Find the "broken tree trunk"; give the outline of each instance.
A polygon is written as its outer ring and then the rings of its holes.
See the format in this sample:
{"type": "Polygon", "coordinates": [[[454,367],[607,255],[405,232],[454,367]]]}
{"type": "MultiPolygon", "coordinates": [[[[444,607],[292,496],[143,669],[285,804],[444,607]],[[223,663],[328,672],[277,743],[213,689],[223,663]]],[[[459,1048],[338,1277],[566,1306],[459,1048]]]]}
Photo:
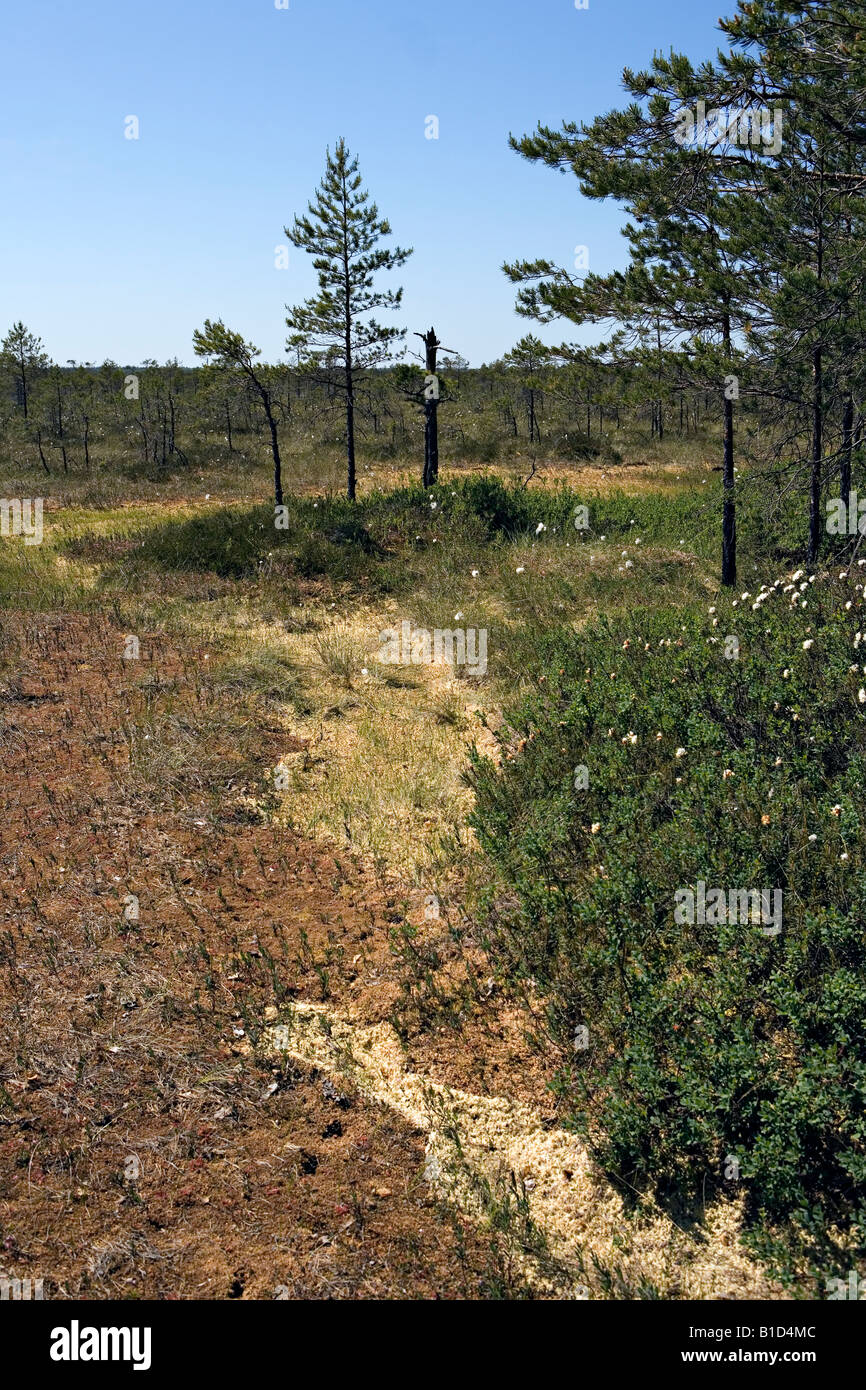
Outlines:
{"type": "Polygon", "coordinates": [[[424,391],[425,439],[423,486],[427,488],[436,484],[438,477],[438,420],[439,386],[437,372],[437,352],[442,343],[437,339],[435,331],[432,326],[427,334],[417,334],[425,344],[425,357],[426,373],[424,391]]]}

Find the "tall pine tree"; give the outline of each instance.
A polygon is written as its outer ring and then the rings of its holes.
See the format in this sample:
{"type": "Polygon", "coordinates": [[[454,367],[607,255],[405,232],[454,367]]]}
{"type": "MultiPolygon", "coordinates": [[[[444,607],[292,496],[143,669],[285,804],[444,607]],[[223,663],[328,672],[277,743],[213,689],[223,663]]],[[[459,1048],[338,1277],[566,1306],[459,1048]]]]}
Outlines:
{"type": "Polygon", "coordinates": [[[307,212],[284,232],[295,246],[311,254],[318,279],[318,293],[299,306],[288,307],[287,325],[293,331],[287,342],[306,362],[325,370],[345,392],[348,499],[354,500],[356,491],[355,420],[357,386],[362,372],[390,361],[395,346],[405,335],[405,329],[383,326],[369,315],[380,309],[395,310],[401,305],[402,290],[374,291],[374,278],[379,271],[392,271],[405,263],[412,250],[380,247],[380,240],[391,235],[391,228],[363,188],[357,158],[352,157],[341,137],[333,154],[327,150],[325,175],[307,212]]]}
{"type": "Polygon", "coordinates": [[[624,73],[624,84],[633,96],[651,100],[600,117],[589,126],[566,123],[559,132],[542,126],[532,135],[510,143],[523,156],[577,174],[583,195],[596,199],[615,197],[632,217],[624,229],[632,257],[626,270],[603,277],[589,272],[582,280],[544,260],[505,265],[506,275],[520,285],[517,311],[546,322],[561,316],[577,323],[607,323],[618,326],[618,341],[631,344],[631,363],[648,383],[655,377],[657,429],[661,432],[664,379],[674,372],[678,383],[717,391],[724,419],[722,530],[722,583],[736,583],[736,541],[734,499],[734,414],[737,329],[751,317],[756,278],[741,210],[754,198],[756,153],[732,149],[730,140],[680,139],[682,105],[706,91],[710,76],[707,66],[697,70],[680,54],[668,59],[656,59],[651,74],[624,73]]]}

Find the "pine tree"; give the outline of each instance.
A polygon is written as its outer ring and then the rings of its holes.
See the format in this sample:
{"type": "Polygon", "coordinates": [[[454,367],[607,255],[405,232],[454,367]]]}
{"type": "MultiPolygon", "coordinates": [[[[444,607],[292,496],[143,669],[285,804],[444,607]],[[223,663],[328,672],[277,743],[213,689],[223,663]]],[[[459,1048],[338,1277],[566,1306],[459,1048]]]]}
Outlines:
{"type": "Polygon", "coordinates": [[[405,335],[405,330],[383,326],[368,316],[380,309],[395,310],[401,305],[402,291],[374,291],[374,275],[401,267],[413,252],[399,248],[388,249],[377,245],[392,229],[363,189],[357,158],[351,157],[343,138],[338,141],[333,155],[327,150],[325,174],[306,215],[297,218],[285,234],[295,246],[311,254],[318,279],[318,293],[299,306],[289,307],[286,322],[292,332],[287,345],[299,351],[307,361],[334,376],[345,393],[347,473],[347,496],[353,501],[356,494],[355,417],[357,388],[362,372],[389,362],[395,346],[405,335]]]}
{"type": "Polygon", "coordinates": [[[754,346],[761,342],[777,381],[776,396],[786,398],[795,423],[785,432],[796,439],[808,437],[809,497],[808,562],[817,562],[822,534],[821,492],[828,465],[838,464],[841,492],[846,499],[850,488],[855,416],[855,404],[866,387],[862,306],[866,292],[866,257],[863,249],[866,224],[866,139],[861,116],[866,95],[866,8],[861,0],[827,0],[819,6],[804,0],[764,0],[740,6],[737,16],[720,24],[735,46],[731,53],[718,55],[727,101],[785,105],[785,127],[781,148],[767,172],[766,188],[756,215],[756,231],[764,247],[763,334],[755,335],[754,346]],[[827,448],[835,423],[838,450],[827,448]]]}
{"type": "Polygon", "coordinates": [[[544,385],[540,374],[544,366],[549,363],[552,355],[551,350],[535,335],[527,334],[502,359],[506,366],[516,370],[520,378],[527,407],[529,443],[542,441],[537,418],[537,400],[542,394],[544,385]]]}
{"type": "Polygon", "coordinates": [[[15,375],[19,397],[19,402],[23,407],[24,418],[28,419],[28,389],[33,375],[49,366],[49,360],[41,340],[26,328],[23,322],[18,321],[9,331],[0,345],[0,363],[12,371],[15,375]]]}
{"type": "Polygon", "coordinates": [[[576,173],[585,196],[621,200],[632,219],[624,229],[632,257],[626,271],[604,276],[588,273],[582,280],[545,260],[505,265],[506,275],[519,285],[517,311],[546,323],[563,316],[575,323],[611,323],[618,327],[617,341],[629,350],[632,366],[648,386],[655,377],[655,423],[661,435],[665,376],[672,372],[680,384],[716,390],[722,403],[724,420],[722,530],[722,584],[736,583],[736,541],[734,499],[734,426],[732,380],[735,376],[736,331],[751,316],[756,274],[742,209],[753,196],[755,152],[732,152],[729,141],[689,143],[677,140],[680,105],[708,87],[708,68],[695,71],[684,57],[675,55],[655,60],[651,74],[624,73],[624,83],[633,96],[655,99],[599,118],[587,127],[567,122],[559,132],[540,126],[535,134],[510,143],[523,157],[576,173]]]}
{"type": "Polygon", "coordinates": [[[256,363],[261,351],[237,333],[227,328],[221,320],[214,322],[206,319],[203,330],[194,331],[193,343],[196,356],[213,358],[213,366],[222,371],[239,371],[246,377],[258,395],[270,429],[274,474],[274,486],[275,506],[283,506],[282,477],[277,425],[272,406],[271,390],[264,372],[256,363]]]}

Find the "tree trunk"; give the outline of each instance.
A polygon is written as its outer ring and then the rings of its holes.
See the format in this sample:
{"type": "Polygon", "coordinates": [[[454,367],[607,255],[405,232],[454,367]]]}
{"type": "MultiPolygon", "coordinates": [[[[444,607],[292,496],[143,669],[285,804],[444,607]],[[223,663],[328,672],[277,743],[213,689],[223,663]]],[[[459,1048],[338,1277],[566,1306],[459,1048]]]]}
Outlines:
{"type": "Polygon", "coordinates": [[[356,469],[354,419],[354,385],[352,368],[349,362],[348,354],[349,350],[347,334],[347,364],[345,369],[346,387],[346,439],[347,461],[347,498],[353,502],[356,498],[356,469]]]}
{"type": "Polygon", "coordinates": [[[731,587],[736,584],[736,526],[734,492],[734,444],[733,401],[726,397],[724,401],[723,502],[722,533],[722,584],[731,587]]]}
{"type": "Polygon", "coordinates": [[[817,561],[820,548],[821,525],[820,503],[823,436],[822,349],[819,345],[813,352],[813,367],[812,454],[811,465],[808,559],[810,566],[817,561]]]}
{"type": "Polygon", "coordinates": [[[435,385],[430,389],[425,382],[425,399],[424,403],[425,423],[425,439],[423,485],[426,488],[434,486],[438,480],[439,455],[438,444],[438,397],[437,352],[441,344],[436,335],[435,330],[432,326],[426,335],[419,334],[425,345],[425,360],[426,374],[437,379],[435,385]]]}
{"type": "Polygon", "coordinates": [[[854,422],[854,403],[850,393],[846,395],[843,410],[842,435],[842,451],[840,493],[847,513],[850,496],[852,469],[853,430],[854,422]]]}
{"type": "MultiPolygon", "coordinates": [[[[823,440],[823,358],[822,347],[820,343],[813,350],[812,362],[813,380],[812,429],[812,454],[811,463],[808,561],[811,566],[817,561],[820,549],[821,527],[820,505],[823,440]]],[[[816,276],[819,286],[823,287],[823,219],[824,163],[822,155],[820,165],[819,202],[816,255],[816,276]]]]}
{"type": "MultiPolygon", "coordinates": [[[[722,584],[732,588],[736,583],[736,525],[734,491],[734,434],[733,401],[725,391],[724,400],[723,480],[722,551],[722,584]]],[[[731,333],[729,316],[725,314],[723,321],[723,336],[726,355],[731,356],[731,333]]]]}
{"type": "Polygon", "coordinates": [[[270,432],[272,452],[274,467],[274,490],[275,506],[283,506],[283,495],[281,473],[281,462],[276,421],[272,412],[269,391],[257,383],[270,432]]]}
{"type": "Polygon", "coordinates": [[[50,475],[50,470],[46,461],[42,445],[42,439],[41,430],[37,429],[36,435],[37,445],[41,462],[42,465],[46,474],[50,475]]]}

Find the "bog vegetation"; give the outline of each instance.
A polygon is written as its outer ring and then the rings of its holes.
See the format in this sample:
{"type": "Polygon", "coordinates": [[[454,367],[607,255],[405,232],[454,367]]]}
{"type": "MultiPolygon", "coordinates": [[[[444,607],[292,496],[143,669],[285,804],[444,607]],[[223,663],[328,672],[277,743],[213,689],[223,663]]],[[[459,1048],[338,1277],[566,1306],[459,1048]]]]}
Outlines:
{"type": "MultiPolygon", "coordinates": [[[[860,0],[756,0],[722,23],[727,49],[700,65],[674,53],[623,77],[630,104],[593,122],[513,138],[515,153],[574,176],[584,197],[617,199],[626,217],[627,266],[608,276],[539,259],[506,265],[521,313],[536,323],[600,327],[597,346],[546,345],[531,331],[498,361],[474,367],[427,332],[419,361],[396,360],[404,334],[372,317],[402,308],[394,277],[405,260],[343,140],[328,155],[323,186],[287,235],[315,258],[319,295],[288,311],[287,361],[272,365],[215,311],[194,338],[203,365],[52,362],[34,331],[17,322],[3,339],[0,423],[4,496],[47,499],[45,541],[28,548],[7,533],[0,542],[0,579],[10,608],[112,606],[130,629],[149,624],[213,639],[222,675],[309,729],[351,728],[352,739],[328,745],[349,769],[325,785],[301,764],[286,802],[261,788],[268,815],[340,839],[426,883],[456,882],[461,906],[443,951],[477,961],[500,995],[521,1008],[566,1123],[579,1128],[608,1174],[637,1202],[649,1191],[692,1215],[720,1193],[744,1197],[746,1240],[802,1297],[863,1261],[866,1163],[866,826],[862,815],[866,737],[866,558],[860,555],[856,492],[864,477],[866,206],[866,9],[860,0]],[[472,677],[456,666],[435,691],[420,670],[376,666],[376,633],[403,618],[427,629],[486,629],[489,671],[472,677]],[[698,886],[784,892],[782,931],[736,920],[677,921],[674,891],[698,886]]],[[[413,928],[401,948],[419,977],[406,996],[431,999],[436,963],[413,928]]]]}

